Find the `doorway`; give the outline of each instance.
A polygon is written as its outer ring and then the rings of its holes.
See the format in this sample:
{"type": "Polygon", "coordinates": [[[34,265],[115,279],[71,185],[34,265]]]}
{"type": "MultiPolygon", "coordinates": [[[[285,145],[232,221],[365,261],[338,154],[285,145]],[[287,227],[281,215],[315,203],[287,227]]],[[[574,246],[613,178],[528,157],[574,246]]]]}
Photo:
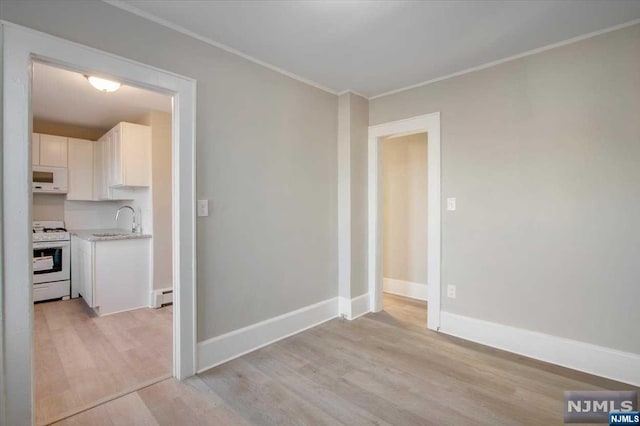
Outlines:
{"type": "MultiPolygon", "coordinates": [[[[377,312],[383,309],[384,276],[383,271],[384,258],[383,254],[384,242],[384,210],[383,181],[384,175],[383,152],[385,140],[390,141],[425,133],[428,139],[427,150],[427,215],[423,219],[426,223],[426,257],[412,261],[416,265],[426,265],[426,279],[427,283],[426,298],[429,304],[426,317],[426,324],[429,329],[438,330],[440,323],[440,269],[441,247],[440,198],[440,117],[439,112],[369,127],[368,200],[369,213],[368,242],[370,311],[377,312]]],[[[424,296],[424,289],[417,290],[424,296]]],[[[404,283],[394,283],[399,286],[404,283]]]]}
{"type": "Polygon", "coordinates": [[[382,142],[382,217],[383,309],[398,323],[408,328],[420,330],[426,329],[427,306],[427,244],[428,206],[427,202],[428,190],[427,150],[428,146],[428,133],[417,133],[409,135],[385,137],[382,142]]]}
{"type": "Polygon", "coordinates": [[[8,107],[3,110],[3,231],[3,304],[5,308],[1,331],[4,351],[3,364],[3,407],[7,424],[34,424],[34,387],[33,374],[34,332],[32,240],[32,115],[30,103],[32,68],[35,61],[91,75],[96,75],[136,87],[166,94],[173,97],[172,140],[172,185],[174,197],[172,201],[174,310],[172,329],[174,334],[172,375],[179,379],[194,375],[196,368],[195,230],[195,80],[178,75],[16,25],[2,22],[3,55],[3,101],[8,107]]]}
{"type": "Polygon", "coordinates": [[[33,115],[32,152],[33,185],[32,202],[34,253],[34,363],[36,425],[51,424],[105,401],[168,378],[172,375],[173,312],[172,235],[171,217],[172,179],[171,138],[172,96],[133,86],[100,80],[97,88],[91,76],[35,61],[32,68],[31,110],[33,115]],[[51,187],[50,173],[59,175],[60,186],[51,187]],[[111,91],[104,90],[105,84],[112,84],[111,91]]]}

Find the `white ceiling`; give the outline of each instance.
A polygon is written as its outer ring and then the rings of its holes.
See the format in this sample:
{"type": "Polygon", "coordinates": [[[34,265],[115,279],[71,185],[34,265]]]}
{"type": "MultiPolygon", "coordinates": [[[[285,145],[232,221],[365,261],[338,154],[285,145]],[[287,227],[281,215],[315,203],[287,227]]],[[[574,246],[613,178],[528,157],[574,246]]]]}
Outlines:
{"type": "Polygon", "coordinates": [[[33,72],[32,103],[32,110],[34,118],[63,123],[103,129],[108,129],[122,121],[135,121],[151,110],[170,112],[172,102],[170,96],[134,87],[123,85],[117,91],[109,93],[100,92],[91,86],[83,74],[62,69],[39,63],[34,63],[33,72]]]}
{"type": "Polygon", "coordinates": [[[351,90],[368,96],[372,96],[438,78],[582,35],[625,23],[640,17],[640,1],[632,0],[438,1],[243,1],[105,0],[112,4],[207,40],[225,46],[335,92],[351,90]]]}

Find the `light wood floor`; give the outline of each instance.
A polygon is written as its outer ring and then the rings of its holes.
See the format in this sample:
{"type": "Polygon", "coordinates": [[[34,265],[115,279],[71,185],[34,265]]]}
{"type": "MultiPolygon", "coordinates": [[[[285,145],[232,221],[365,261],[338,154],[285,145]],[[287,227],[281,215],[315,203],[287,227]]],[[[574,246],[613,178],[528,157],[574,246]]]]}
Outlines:
{"type": "Polygon", "coordinates": [[[385,294],[385,312],[367,315],[351,322],[336,319],[236,359],[183,382],[169,379],[63,421],[59,425],[242,425],[335,424],[358,425],[562,425],[562,392],[566,390],[633,389],[629,386],[452,338],[426,330],[426,307],[424,303],[385,294]]]}
{"type": "Polygon", "coordinates": [[[35,375],[36,425],[46,424],[111,396],[139,388],[143,384],[171,376],[172,354],[172,307],[157,309],[139,309],[103,317],[92,316],[80,298],[71,300],[34,304],[35,320],[34,355],[35,375]]]}

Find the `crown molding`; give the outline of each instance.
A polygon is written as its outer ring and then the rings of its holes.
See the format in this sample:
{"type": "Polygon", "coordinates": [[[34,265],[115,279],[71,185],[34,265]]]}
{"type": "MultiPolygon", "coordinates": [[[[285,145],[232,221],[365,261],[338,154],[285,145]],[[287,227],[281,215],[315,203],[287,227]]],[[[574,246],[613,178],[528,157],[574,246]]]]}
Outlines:
{"type": "Polygon", "coordinates": [[[371,96],[367,99],[372,100],[428,85],[434,83],[452,78],[477,71],[495,66],[546,51],[588,39],[600,35],[635,25],[640,23],[640,19],[636,19],[628,22],[604,29],[592,32],[534,49],[518,54],[494,61],[436,78],[411,85],[374,95],[371,96]]]}
{"type": "Polygon", "coordinates": [[[183,27],[144,11],[121,0],[101,0],[106,3],[183,34],[240,57],[261,66],[331,94],[339,96],[349,93],[359,96],[367,100],[372,100],[417,88],[495,66],[546,51],[588,39],[600,35],[635,25],[640,23],[640,18],[628,22],[568,39],[497,60],[432,79],[384,92],[379,94],[368,96],[351,89],[340,91],[335,90],[309,79],[305,78],[276,66],[246,54],[238,50],[198,34],[183,27]]]}
{"type": "Polygon", "coordinates": [[[168,21],[146,12],[121,0],[101,0],[110,5],[134,14],[148,20],[203,42],[254,63],[316,88],[334,95],[338,95],[337,91],[316,82],[293,73],[261,60],[253,57],[231,47],[215,41],[209,38],[200,35],[181,26],[168,21]]]}

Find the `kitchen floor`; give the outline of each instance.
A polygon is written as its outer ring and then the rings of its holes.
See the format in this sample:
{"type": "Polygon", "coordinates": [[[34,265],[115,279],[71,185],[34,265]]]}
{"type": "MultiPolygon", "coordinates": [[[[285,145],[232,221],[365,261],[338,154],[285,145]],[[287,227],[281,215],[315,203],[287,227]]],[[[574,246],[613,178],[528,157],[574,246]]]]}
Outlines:
{"type": "Polygon", "coordinates": [[[34,304],[35,324],[35,339],[36,425],[45,425],[91,406],[100,401],[108,401],[111,397],[121,395],[171,376],[172,363],[172,326],[173,306],[157,309],[138,309],[102,317],[93,316],[81,299],[34,304]]]}

